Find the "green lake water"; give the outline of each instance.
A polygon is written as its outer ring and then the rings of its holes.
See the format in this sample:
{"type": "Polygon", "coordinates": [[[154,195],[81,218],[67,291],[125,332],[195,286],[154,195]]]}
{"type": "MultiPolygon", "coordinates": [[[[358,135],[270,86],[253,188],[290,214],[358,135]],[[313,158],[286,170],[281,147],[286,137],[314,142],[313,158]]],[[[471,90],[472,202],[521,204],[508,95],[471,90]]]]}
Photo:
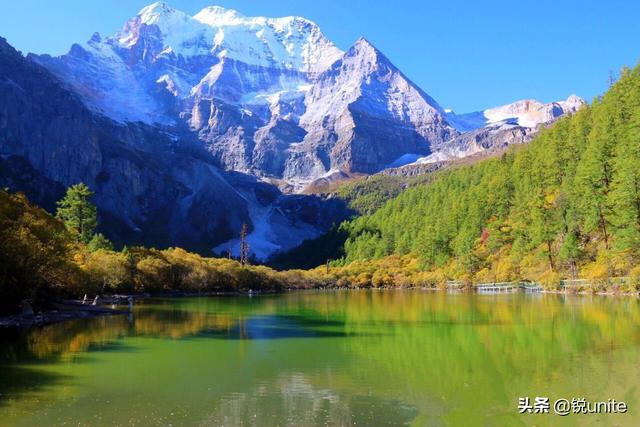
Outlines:
{"type": "Polygon", "coordinates": [[[413,425],[424,426],[611,425],[640,426],[640,302],[634,298],[517,294],[486,295],[409,290],[405,291],[356,291],[300,292],[266,296],[164,299],[149,300],[136,306],[132,316],[119,316],[69,322],[23,332],[0,331],[0,426],[48,426],[67,425],[236,426],[413,425]],[[546,396],[551,399],[583,397],[592,402],[613,398],[629,404],[628,414],[592,415],[518,414],[518,397],[546,396]]]}

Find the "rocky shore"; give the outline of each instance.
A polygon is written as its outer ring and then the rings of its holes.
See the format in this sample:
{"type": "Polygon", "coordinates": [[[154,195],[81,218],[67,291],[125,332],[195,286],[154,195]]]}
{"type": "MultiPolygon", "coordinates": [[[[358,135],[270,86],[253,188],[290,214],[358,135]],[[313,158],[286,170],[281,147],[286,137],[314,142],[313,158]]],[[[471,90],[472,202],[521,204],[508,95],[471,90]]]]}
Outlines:
{"type": "Polygon", "coordinates": [[[13,327],[26,328],[34,326],[40,326],[70,320],[91,318],[101,316],[105,316],[127,314],[129,311],[126,306],[123,308],[115,308],[127,303],[128,298],[114,297],[109,297],[100,301],[96,300],[95,304],[86,300],[82,301],[71,300],[59,301],[53,301],[48,304],[46,309],[41,312],[35,313],[28,303],[23,303],[22,313],[8,316],[0,317],[0,328],[9,328],[13,327]]]}

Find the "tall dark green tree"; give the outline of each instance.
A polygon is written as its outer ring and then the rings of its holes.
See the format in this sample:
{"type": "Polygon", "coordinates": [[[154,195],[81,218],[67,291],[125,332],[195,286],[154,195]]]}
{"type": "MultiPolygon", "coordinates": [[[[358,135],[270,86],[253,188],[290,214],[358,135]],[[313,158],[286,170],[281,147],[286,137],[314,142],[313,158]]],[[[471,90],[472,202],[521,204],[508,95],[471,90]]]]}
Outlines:
{"type": "Polygon", "coordinates": [[[94,193],[83,183],[79,183],[68,188],[65,197],[59,201],[56,216],[62,220],[67,228],[75,235],[78,240],[84,243],[90,242],[93,237],[97,224],[97,210],[90,200],[94,193]]]}
{"type": "Polygon", "coordinates": [[[579,201],[579,206],[582,219],[583,231],[588,234],[598,230],[607,250],[610,246],[613,209],[609,199],[613,178],[613,165],[615,157],[615,146],[618,141],[616,123],[616,104],[609,102],[596,102],[593,107],[593,127],[584,153],[581,159],[577,172],[576,186],[582,195],[579,201]]]}

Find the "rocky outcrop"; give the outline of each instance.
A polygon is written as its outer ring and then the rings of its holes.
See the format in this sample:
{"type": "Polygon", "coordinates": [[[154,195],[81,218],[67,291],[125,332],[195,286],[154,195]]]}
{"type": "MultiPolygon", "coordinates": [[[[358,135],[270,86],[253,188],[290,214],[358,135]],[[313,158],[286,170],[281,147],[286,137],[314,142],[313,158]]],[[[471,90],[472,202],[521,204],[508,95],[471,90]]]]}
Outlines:
{"type": "MultiPolygon", "coordinates": [[[[118,124],[87,109],[78,96],[62,87],[58,81],[38,65],[25,59],[2,39],[0,43],[0,133],[2,139],[0,148],[2,155],[20,159],[43,178],[65,187],[82,181],[96,192],[95,201],[111,234],[116,240],[162,244],[189,242],[201,248],[234,236],[244,220],[248,220],[247,209],[243,201],[228,185],[214,168],[188,153],[189,145],[176,146],[170,135],[157,128],[138,123],[118,124]],[[213,194],[206,201],[206,205],[215,207],[208,221],[208,228],[194,222],[188,213],[208,189],[213,194]],[[238,214],[233,220],[226,221],[222,205],[238,214]],[[167,222],[173,222],[177,227],[167,227],[167,222]]],[[[10,186],[20,190],[29,184],[12,181],[10,186]]]]}
{"type": "Polygon", "coordinates": [[[530,141],[539,129],[549,125],[564,115],[573,114],[586,104],[581,98],[571,94],[565,101],[552,102],[547,104],[532,100],[522,100],[506,105],[472,113],[458,115],[452,112],[446,114],[447,120],[455,126],[461,133],[457,136],[435,147],[436,156],[438,160],[461,158],[483,153],[488,154],[503,149],[512,144],[521,144],[530,141]]]}
{"type": "Polygon", "coordinates": [[[449,162],[443,162],[417,163],[411,164],[396,168],[392,168],[386,169],[378,173],[379,175],[394,176],[407,177],[411,177],[423,175],[432,173],[437,171],[447,166],[449,162]]]}
{"type": "Polygon", "coordinates": [[[463,133],[443,144],[436,147],[439,159],[453,159],[466,157],[481,153],[488,153],[505,148],[510,145],[515,144],[522,144],[530,141],[536,133],[536,129],[504,123],[500,124],[487,126],[471,131],[463,133]]]}

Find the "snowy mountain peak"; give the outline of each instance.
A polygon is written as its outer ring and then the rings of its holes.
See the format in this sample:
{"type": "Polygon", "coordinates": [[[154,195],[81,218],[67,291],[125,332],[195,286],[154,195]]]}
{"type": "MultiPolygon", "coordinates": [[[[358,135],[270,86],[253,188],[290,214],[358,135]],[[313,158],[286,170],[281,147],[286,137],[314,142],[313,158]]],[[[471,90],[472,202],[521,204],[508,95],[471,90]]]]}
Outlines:
{"type": "MultiPolygon", "coordinates": [[[[348,70],[350,81],[349,85],[353,85],[359,78],[359,83],[376,90],[374,81],[378,81],[393,88],[394,93],[388,96],[394,100],[393,106],[388,106],[389,110],[402,115],[402,106],[405,101],[418,97],[426,103],[424,108],[429,109],[428,115],[432,110],[437,111],[439,115],[443,115],[444,111],[436,101],[415,84],[406,76],[379,50],[366,38],[360,37],[344,55],[341,61],[334,64],[332,68],[340,68],[348,70]]],[[[412,104],[411,110],[416,104],[412,104]]]]}
{"type": "Polygon", "coordinates": [[[287,29],[288,26],[307,27],[319,31],[318,26],[313,22],[303,17],[295,16],[288,16],[276,18],[260,17],[248,17],[233,9],[229,9],[219,6],[208,6],[193,16],[195,20],[212,27],[236,26],[238,25],[249,26],[262,26],[266,25],[281,30],[287,29]]]}
{"type": "Polygon", "coordinates": [[[564,101],[560,101],[559,103],[564,107],[574,109],[576,110],[580,108],[585,105],[586,105],[586,102],[580,97],[574,94],[572,94],[564,101]]]}
{"type": "Polygon", "coordinates": [[[138,16],[142,22],[150,25],[158,23],[162,18],[173,14],[179,11],[170,7],[166,2],[158,1],[147,6],[143,8],[138,12],[138,16]]]}
{"type": "Polygon", "coordinates": [[[227,9],[220,6],[209,6],[204,8],[192,17],[196,20],[210,26],[238,25],[243,23],[246,19],[244,16],[235,10],[231,9],[227,9]]]}
{"type": "Polygon", "coordinates": [[[396,67],[376,48],[364,37],[360,37],[347,51],[343,56],[340,61],[335,63],[333,67],[347,68],[352,70],[352,75],[361,78],[365,78],[373,73],[380,71],[393,73],[398,71],[396,67]]]}
{"type": "Polygon", "coordinates": [[[281,18],[247,17],[236,11],[218,6],[206,7],[192,17],[171,7],[166,2],[156,2],[144,8],[133,18],[129,20],[115,38],[120,47],[130,49],[139,44],[143,46],[145,57],[152,62],[159,56],[167,57],[172,54],[186,58],[208,56],[233,59],[251,65],[280,68],[305,72],[318,72],[327,68],[341,56],[342,52],[325,37],[315,23],[304,18],[290,16],[281,18]]]}
{"type": "Polygon", "coordinates": [[[582,99],[572,94],[567,101],[553,102],[545,104],[535,100],[522,100],[503,106],[490,109],[484,111],[484,115],[489,123],[497,123],[506,121],[526,127],[534,128],[538,125],[551,122],[561,115],[574,112],[585,103],[582,99]]]}
{"type": "Polygon", "coordinates": [[[354,47],[366,49],[369,49],[377,51],[377,48],[367,39],[363,36],[360,36],[356,41],[354,44],[354,47]]]}
{"type": "Polygon", "coordinates": [[[193,16],[172,8],[166,2],[156,2],[144,8],[126,23],[121,31],[110,37],[95,36],[87,43],[73,46],[69,53],[60,57],[39,56],[34,59],[49,69],[77,93],[90,108],[119,122],[141,122],[166,126],[176,132],[176,141],[198,139],[218,166],[280,180],[295,189],[333,170],[363,173],[374,173],[411,155],[425,156],[438,151],[464,131],[497,126],[534,128],[582,105],[583,101],[574,95],[563,101],[547,104],[529,100],[466,115],[445,112],[438,103],[406,76],[366,38],[360,37],[346,53],[337,48],[311,20],[295,16],[275,18],[246,16],[234,10],[216,6],[206,7],[193,16]]]}
{"type": "Polygon", "coordinates": [[[79,92],[90,107],[119,121],[142,121],[148,123],[175,124],[170,98],[163,97],[168,92],[174,98],[188,101],[182,108],[189,106],[190,98],[204,93],[199,88],[217,86],[205,94],[236,102],[246,98],[267,98],[278,92],[299,92],[297,88],[306,86],[311,75],[323,72],[342,57],[343,52],[327,39],[316,24],[304,18],[292,16],[278,18],[248,17],[234,10],[216,6],[205,7],[193,17],[172,7],[165,2],[155,2],[143,8],[125,23],[121,31],[110,37],[93,36],[87,43],[73,45],[69,53],[58,58],[41,57],[40,61],[79,92]],[[223,69],[225,74],[222,80],[216,77],[223,69]]]}
{"type": "Polygon", "coordinates": [[[367,58],[369,61],[374,62],[378,61],[380,55],[384,58],[384,57],[378,49],[370,42],[364,37],[360,37],[349,50],[347,53],[348,56],[357,56],[367,58]]]}
{"type": "MultiPolygon", "coordinates": [[[[202,35],[203,29],[189,16],[185,13],[172,8],[166,2],[157,2],[145,7],[134,17],[127,21],[123,29],[116,34],[115,38],[120,46],[126,48],[130,48],[143,39],[148,32],[144,27],[151,28],[157,28],[164,42],[164,48],[168,48],[176,52],[182,52],[181,47],[186,44],[190,44],[189,41],[202,35]]],[[[192,51],[191,54],[196,53],[196,51],[192,51]]]]}

